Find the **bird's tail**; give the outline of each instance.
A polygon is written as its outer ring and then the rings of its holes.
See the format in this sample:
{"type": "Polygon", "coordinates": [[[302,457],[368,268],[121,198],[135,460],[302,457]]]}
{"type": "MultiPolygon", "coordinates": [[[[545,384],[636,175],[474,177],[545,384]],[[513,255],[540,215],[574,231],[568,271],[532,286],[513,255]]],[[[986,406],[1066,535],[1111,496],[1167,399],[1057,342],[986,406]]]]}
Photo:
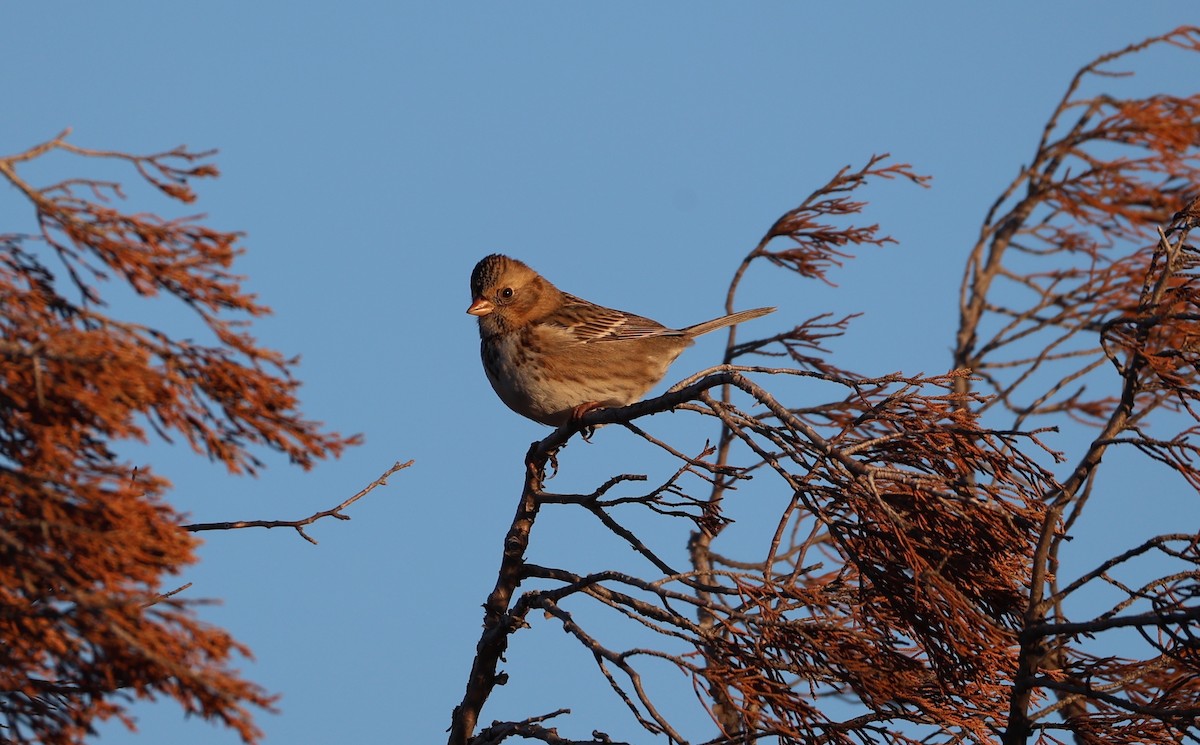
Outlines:
{"type": "Polygon", "coordinates": [[[766,315],[775,311],[776,307],[765,307],[738,312],[681,329],[681,331],[689,337],[695,337],[722,328],[748,320],[766,315]]]}

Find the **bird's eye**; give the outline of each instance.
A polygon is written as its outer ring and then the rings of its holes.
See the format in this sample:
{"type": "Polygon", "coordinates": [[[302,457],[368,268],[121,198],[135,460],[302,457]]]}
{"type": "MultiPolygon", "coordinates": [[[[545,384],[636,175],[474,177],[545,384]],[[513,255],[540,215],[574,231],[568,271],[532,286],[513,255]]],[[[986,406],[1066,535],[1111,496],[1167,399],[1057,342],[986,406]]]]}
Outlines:
{"type": "Polygon", "coordinates": [[[500,294],[501,298],[506,299],[510,299],[514,296],[514,291],[511,287],[507,287],[502,290],[500,294]]]}

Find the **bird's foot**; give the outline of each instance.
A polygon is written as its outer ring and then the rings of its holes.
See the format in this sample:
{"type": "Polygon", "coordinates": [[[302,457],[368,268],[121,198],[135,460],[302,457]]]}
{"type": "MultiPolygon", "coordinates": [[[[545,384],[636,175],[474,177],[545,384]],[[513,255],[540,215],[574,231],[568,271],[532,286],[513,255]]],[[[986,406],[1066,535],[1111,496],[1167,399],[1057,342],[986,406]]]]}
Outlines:
{"type": "Polygon", "coordinates": [[[592,411],[604,408],[599,402],[586,402],[573,407],[569,422],[578,428],[584,441],[589,442],[596,428],[591,426],[584,426],[580,422],[583,416],[592,411]]]}

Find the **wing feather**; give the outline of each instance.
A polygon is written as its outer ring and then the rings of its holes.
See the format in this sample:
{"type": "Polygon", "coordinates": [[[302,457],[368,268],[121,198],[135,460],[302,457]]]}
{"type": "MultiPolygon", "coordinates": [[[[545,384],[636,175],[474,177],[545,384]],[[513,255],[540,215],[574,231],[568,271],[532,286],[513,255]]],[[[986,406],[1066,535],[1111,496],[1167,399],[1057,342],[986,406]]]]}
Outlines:
{"type": "Polygon", "coordinates": [[[565,304],[550,318],[545,318],[544,322],[566,329],[579,343],[628,340],[650,337],[683,335],[681,331],[668,328],[649,318],[597,305],[572,295],[564,293],[565,304]]]}

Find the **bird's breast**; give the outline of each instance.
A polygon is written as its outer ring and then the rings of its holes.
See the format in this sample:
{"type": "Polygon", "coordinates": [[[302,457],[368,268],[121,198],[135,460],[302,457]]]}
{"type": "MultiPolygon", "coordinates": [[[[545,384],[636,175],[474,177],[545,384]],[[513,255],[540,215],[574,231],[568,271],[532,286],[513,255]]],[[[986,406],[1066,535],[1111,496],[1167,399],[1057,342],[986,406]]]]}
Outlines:
{"type": "Polygon", "coordinates": [[[489,381],[502,401],[519,414],[551,426],[562,424],[576,406],[587,402],[609,407],[622,406],[639,400],[664,376],[669,365],[692,340],[682,337],[657,337],[583,344],[566,329],[532,325],[512,332],[485,337],[482,342],[483,364],[489,381]]]}

